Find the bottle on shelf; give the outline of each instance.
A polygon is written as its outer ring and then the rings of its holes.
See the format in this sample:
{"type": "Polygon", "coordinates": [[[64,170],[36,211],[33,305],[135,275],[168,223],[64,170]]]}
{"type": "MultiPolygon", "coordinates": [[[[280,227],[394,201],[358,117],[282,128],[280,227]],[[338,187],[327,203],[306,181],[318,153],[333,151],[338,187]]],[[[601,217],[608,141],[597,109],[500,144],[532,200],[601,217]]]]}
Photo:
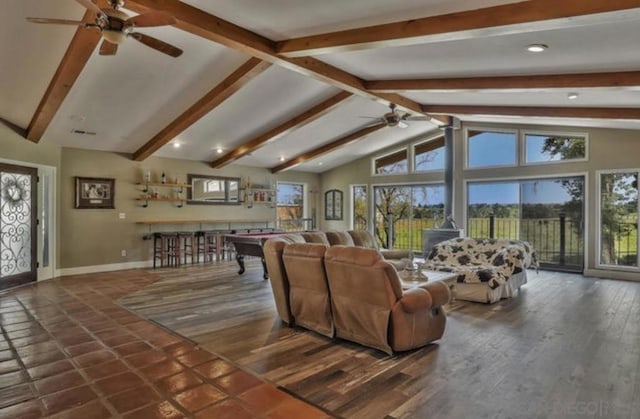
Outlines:
{"type": "Polygon", "coordinates": [[[163,170],[161,177],[161,183],[164,184],[166,183],[166,176],[163,170]]]}

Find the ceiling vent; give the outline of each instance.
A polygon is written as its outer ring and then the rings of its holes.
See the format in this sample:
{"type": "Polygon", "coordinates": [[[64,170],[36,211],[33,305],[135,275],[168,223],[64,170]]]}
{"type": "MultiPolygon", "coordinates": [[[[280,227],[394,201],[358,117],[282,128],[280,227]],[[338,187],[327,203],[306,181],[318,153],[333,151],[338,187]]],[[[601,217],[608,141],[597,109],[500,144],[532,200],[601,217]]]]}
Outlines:
{"type": "Polygon", "coordinates": [[[92,135],[92,136],[96,135],[96,132],[89,131],[78,129],[73,129],[72,128],[71,133],[82,135],[92,135]]]}

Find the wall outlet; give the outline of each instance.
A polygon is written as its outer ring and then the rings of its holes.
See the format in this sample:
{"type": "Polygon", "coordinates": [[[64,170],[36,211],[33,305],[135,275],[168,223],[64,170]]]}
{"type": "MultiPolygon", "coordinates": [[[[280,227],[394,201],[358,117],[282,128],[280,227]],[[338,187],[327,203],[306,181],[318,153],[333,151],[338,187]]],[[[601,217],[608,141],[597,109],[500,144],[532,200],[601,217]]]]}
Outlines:
{"type": "Polygon", "coordinates": [[[127,255],[127,251],[123,249],[122,251],[121,249],[121,255],[122,257],[126,257],[127,255]]]}

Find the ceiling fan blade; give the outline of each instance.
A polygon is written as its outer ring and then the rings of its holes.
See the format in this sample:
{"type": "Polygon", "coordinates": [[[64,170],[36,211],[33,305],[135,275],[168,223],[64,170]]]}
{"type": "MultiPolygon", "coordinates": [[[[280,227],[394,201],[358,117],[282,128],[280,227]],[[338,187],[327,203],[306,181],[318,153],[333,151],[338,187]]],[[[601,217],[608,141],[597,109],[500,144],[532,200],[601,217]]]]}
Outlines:
{"type": "Polygon", "coordinates": [[[118,47],[118,45],[110,42],[105,39],[104,39],[100,47],[99,55],[115,55],[117,51],[118,47]]]}
{"type": "Polygon", "coordinates": [[[75,0],[83,6],[91,11],[93,11],[97,16],[101,16],[105,13],[95,4],[90,0],[75,0]]]}
{"type": "Polygon", "coordinates": [[[173,25],[177,23],[177,20],[172,16],[164,12],[155,11],[131,17],[125,22],[125,26],[144,27],[149,27],[169,25],[173,25]]]}
{"type": "Polygon", "coordinates": [[[86,26],[87,22],[71,20],[63,19],[43,18],[27,17],[26,19],[30,22],[34,23],[47,24],[59,24],[79,26],[86,26]]]}
{"type": "Polygon", "coordinates": [[[431,121],[433,118],[429,116],[410,116],[406,118],[403,118],[403,120],[414,121],[431,121]]]}
{"type": "Polygon", "coordinates": [[[409,127],[409,126],[405,121],[401,120],[399,120],[397,125],[399,128],[404,129],[409,127]]]}
{"type": "Polygon", "coordinates": [[[183,52],[182,50],[165,42],[152,37],[147,35],[142,34],[137,32],[134,32],[129,35],[144,44],[161,52],[171,56],[176,57],[180,56],[183,52]]]}

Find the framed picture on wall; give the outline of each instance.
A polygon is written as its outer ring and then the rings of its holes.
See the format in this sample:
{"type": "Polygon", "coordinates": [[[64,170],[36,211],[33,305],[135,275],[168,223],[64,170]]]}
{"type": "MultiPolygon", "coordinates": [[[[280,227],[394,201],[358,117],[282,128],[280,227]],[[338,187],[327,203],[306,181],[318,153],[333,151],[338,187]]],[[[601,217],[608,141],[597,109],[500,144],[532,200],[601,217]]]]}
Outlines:
{"type": "Polygon", "coordinates": [[[343,195],[342,191],[335,189],[325,192],[325,220],[343,220],[343,195]]]}
{"type": "Polygon", "coordinates": [[[107,178],[97,178],[75,177],[75,209],[107,208],[114,209],[115,179],[107,178]]]}

